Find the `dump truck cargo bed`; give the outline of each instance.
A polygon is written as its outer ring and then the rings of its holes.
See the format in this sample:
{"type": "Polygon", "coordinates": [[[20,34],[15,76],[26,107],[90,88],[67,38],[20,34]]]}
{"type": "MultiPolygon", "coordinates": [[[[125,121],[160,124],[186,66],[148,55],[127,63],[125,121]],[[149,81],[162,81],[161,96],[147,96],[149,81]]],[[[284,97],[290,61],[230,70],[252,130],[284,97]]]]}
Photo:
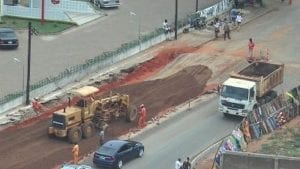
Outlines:
{"type": "Polygon", "coordinates": [[[247,80],[256,82],[257,90],[257,97],[261,97],[274,88],[283,82],[284,66],[284,64],[278,64],[262,62],[254,62],[237,73],[234,73],[234,72],[230,74],[230,77],[234,78],[247,80]]]}

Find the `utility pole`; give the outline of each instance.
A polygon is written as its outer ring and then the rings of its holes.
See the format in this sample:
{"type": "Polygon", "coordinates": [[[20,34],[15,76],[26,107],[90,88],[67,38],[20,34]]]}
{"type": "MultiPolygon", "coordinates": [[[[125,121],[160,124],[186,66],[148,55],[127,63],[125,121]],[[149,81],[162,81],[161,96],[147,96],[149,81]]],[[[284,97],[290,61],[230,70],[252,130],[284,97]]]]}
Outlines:
{"type": "Polygon", "coordinates": [[[175,0],[175,40],[177,40],[177,36],[178,22],[178,0],[175,0]]]}
{"type": "Polygon", "coordinates": [[[32,26],[30,21],[28,24],[28,57],[27,62],[28,60],[27,67],[27,78],[26,93],[26,105],[29,105],[30,103],[29,97],[30,89],[30,71],[31,55],[31,42],[32,30],[32,26]]]}
{"type": "Polygon", "coordinates": [[[196,0],[196,11],[194,12],[198,12],[198,0],[196,0]]]}

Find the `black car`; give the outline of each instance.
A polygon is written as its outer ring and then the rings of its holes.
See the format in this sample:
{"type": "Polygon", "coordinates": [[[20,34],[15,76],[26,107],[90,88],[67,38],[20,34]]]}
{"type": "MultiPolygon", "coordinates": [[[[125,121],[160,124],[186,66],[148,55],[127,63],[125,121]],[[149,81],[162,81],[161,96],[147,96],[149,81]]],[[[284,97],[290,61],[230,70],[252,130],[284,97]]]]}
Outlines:
{"type": "Polygon", "coordinates": [[[123,164],[135,158],[142,157],[144,153],[144,145],[141,143],[136,141],[122,140],[110,140],[104,144],[94,153],[93,162],[96,166],[100,167],[109,168],[115,168],[119,169],[122,168],[123,164]]]}
{"type": "Polygon", "coordinates": [[[10,28],[2,28],[4,27],[0,28],[0,47],[3,48],[18,48],[19,44],[18,39],[16,35],[14,30],[10,28]]]}

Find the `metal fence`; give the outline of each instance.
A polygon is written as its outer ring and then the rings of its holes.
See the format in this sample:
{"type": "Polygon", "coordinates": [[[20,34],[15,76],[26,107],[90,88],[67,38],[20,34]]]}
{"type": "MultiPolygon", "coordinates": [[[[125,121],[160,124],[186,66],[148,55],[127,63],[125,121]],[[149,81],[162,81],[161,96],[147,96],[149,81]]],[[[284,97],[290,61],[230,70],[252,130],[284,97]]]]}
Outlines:
{"type": "MultiPolygon", "coordinates": [[[[66,68],[65,70],[57,75],[48,77],[32,84],[30,87],[30,98],[41,96],[64,86],[74,81],[78,81],[89,74],[103,69],[115,63],[125,59],[139,52],[148,48],[165,40],[166,37],[162,28],[159,28],[143,36],[142,35],[140,41],[136,40],[123,44],[118,48],[112,51],[103,52],[103,53],[93,58],[86,60],[84,63],[66,68]]],[[[19,91],[7,95],[1,98],[0,99],[0,114],[5,111],[22,104],[25,92],[19,91]]],[[[209,19],[220,14],[229,10],[231,6],[229,0],[223,0],[217,4],[202,10],[197,13],[209,19]]],[[[190,22],[192,14],[191,14],[178,21],[179,34],[185,27],[189,27],[190,22]]]]}

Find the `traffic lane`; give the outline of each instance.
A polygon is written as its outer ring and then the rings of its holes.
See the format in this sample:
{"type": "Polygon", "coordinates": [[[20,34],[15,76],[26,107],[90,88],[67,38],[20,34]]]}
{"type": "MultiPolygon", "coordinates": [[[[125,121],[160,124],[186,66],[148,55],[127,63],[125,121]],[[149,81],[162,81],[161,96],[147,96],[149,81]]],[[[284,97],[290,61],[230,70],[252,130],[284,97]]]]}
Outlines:
{"type": "MultiPolygon", "coordinates": [[[[174,163],[177,158],[186,158],[187,156],[192,157],[194,156],[231,132],[234,127],[241,121],[241,118],[226,118],[217,111],[217,104],[218,97],[214,96],[213,98],[194,106],[189,110],[182,111],[154,128],[143,133],[132,139],[140,141],[145,145],[145,152],[144,157],[131,161],[124,166],[124,169],[136,169],[140,168],[147,169],[152,169],[154,165],[160,168],[170,168],[174,167],[174,163]]],[[[92,164],[92,158],[88,157],[83,163],[98,168],[92,164]]]]}
{"type": "MultiPolygon", "coordinates": [[[[141,34],[145,34],[152,31],[156,28],[161,27],[164,19],[169,19],[170,23],[174,21],[175,5],[173,1],[163,0],[161,1],[132,0],[123,2],[119,9],[105,10],[109,15],[98,20],[66,31],[59,35],[39,36],[32,36],[31,55],[32,59],[31,66],[31,83],[33,83],[50,76],[54,76],[63,71],[67,68],[78,64],[82,64],[87,59],[95,57],[105,51],[109,51],[117,48],[122,44],[138,38],[138,27],[137,23],[140,19],[141,29],[141,34]],[[130,16],[130,11],[135,12],[137,16],[130,16]]],[[[28,34],[27,30],[17,32],[20,39],[20,46],[18,50],[14,51],[0,51],[2,62],[0,62],[0,76],[5,82],[0,84],[0,88],[3,89],[0,93],[3,96],[19,89],[19,84],[15,82],[20,82],[20,72],[15,64],[11,63],[11,58],[16,57],[20,58],[27,66],[27,52],[28,34]]],[[[179,17],[182,17],[195,9],[195,0],[179,1],[179,17]]],[[[213,4],[218,1],[199,1],[199,8],[213,4]]]]}

